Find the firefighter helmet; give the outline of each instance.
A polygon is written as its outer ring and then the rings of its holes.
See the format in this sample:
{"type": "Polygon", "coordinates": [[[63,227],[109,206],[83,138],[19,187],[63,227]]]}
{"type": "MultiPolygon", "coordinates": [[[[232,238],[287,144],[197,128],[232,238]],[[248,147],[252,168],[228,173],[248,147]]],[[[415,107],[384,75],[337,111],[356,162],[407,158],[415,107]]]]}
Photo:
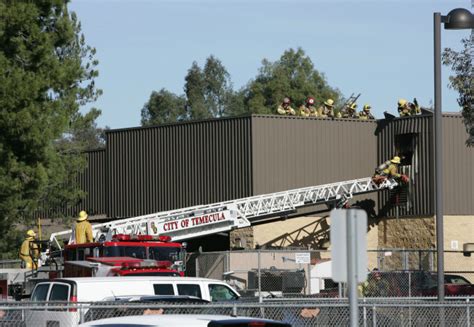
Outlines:
{"type": "Polygon", "coordinates": [[[78,222],[86,220],[88,217],[88,213],[87,215],[86,211],[82,210],[84,211],[82,211],[79,213],[79,217],[77,219],[78,222]]]}
{"type": "Polygon", "coordinates": [[[330,107],[332,107],[334,103],[334,100],[330,99],[326,99],[328,100],[324,102],[324,104],[330,107]]]}
{"type": "Polygon", "coordinates": [[[36,237],[36,233],[32,230],[28,230],[26,233],[27,236],[30,237],[36,237]]]}
{"type": "Polygon", "coordinates": [[[399,99],[398,102],[398,107],[402,107],[406,105],[407,104],[407,100],[403,99],[399,99]]]}
{"type": "Polygon", "coordinates": [[[391,162],[396,164],[400,164],[401,160],[399,156],[394,156],[391,160],[391,162]]]}

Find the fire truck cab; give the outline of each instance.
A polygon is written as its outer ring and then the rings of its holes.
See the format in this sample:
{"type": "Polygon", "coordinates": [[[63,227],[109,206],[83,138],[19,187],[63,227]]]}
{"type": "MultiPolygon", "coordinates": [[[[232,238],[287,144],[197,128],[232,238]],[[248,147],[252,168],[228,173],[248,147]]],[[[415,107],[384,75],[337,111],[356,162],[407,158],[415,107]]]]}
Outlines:
{"type": "Polygon", "coordinates": [[[155,237],[147,235],[129,235],[119,234],[112,237],[110,241],[66,245],[63,252],[64,268],[63,277],[88,277],[111,276],[183,276],[185,269],[185,250],[181,243],[170,242],[170,237],[166,236],[161,236],[155,237]]]}

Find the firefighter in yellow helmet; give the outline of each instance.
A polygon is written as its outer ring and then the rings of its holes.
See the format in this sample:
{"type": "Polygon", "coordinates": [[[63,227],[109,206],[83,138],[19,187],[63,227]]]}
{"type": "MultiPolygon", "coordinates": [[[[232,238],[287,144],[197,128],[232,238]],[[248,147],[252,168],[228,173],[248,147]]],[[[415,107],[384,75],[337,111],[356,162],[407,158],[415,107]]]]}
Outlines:
{"type": "Polygon", "coordinates": [[[400,117],[404,117],[412,115],[411,114],[410,104],[407,100],[403,99],[399,99],[398,102],[398,110],[400,117]]]}
{"type": "Polygon", "coordinates": [[[31,269],[37,269],[37,260],[39,257],[39,250],[38,245],[32,242],[36,237],[36,233],[32,230],[28,230],[26,233],[26,237],[21,246],[19,256],[22,261],[22,265],[26,268],[31,269]]]}
{"type": "Polygon", "coordinates": [[[398,156],[394,156],[392,159],[385,162],[378,167],[375,174],[373,178],[374,182],[379,183],[388,178],[400,180],[404,183],[407,183],[409,180],[408,176],[404,175],[398,173],[398,166],[401,162],[401,158],[398,156]]]}
{"type": "Polygon", "coordinates": [[[77,244],[88,243],[93,242],[93,238],[92,227],[88,220],[87,221],[88,216],[86,212],[87,211],[80,211],[79,216],[76,220],[75,229],[74,227],[75,233],[75,243],[77,244]]]}
{"type": "Polygon", "coordinates": [[[318,117],[327,118],[327,117],[332,118],[339,118],[341,117],[340,113],[336,114],[334,112],[334,100],[330,99],[327,99],[323,104],[323,105],[319,107],[317,111],[318,113],[318,117]]]}
{"type": "Polygon", "coordinates": [[[359,119],[364,120],[374,120],[375,118],[371,113],[370,111],[371,107],[369,104],[365,104],[362,111],[358,114],[359,118],[359,119]]]}
{"type": "Polygon", "coordinates": [[[358,114],[356,110],[357,108],[357,104],[355,103],[353,103],[345,107],[343,110],[342,118],[358,118],[358,114]]]}

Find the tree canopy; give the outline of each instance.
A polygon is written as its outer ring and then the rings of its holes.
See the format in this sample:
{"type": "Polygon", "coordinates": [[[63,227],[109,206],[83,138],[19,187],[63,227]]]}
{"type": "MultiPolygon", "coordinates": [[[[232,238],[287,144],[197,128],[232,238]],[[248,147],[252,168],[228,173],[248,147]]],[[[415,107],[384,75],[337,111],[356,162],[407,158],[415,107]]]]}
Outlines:
{"type": "MultiPolygon", "coordinates": [[[[96,69],[98,62],[94,59],[95,49],[86,45],[76,14],[68,12],[66,0],[21,1],[0,0],[0,226],[3,231],[11,228],[12,224],[24,223],[28,224],[34,210],[43,209],[44,200],[56,200],[58,196],[64,204],[76,201],[80,195],[75,186],[74,177],[84,165],[84,159],[79,154],[92,139],[85,135],[97,133],[95,121],[100,112],[97,108],[83,115],[79,110],[80,106],[95,100],[102,92],[95,87],[94,79],[99,75],[96,69]]],[[[7,239],[0,246],[5,253],[5,247],[12,246],[7,239]]],[[[93,139],[100,141],[94,135],[93,139]]]]}
{"type": "Polygon", "coordinates": [[[235,116],[249,113],[266,114],[274,114],[277,107],[285,96],[289,96],[296,105],[302,104],[308,96],[314,96],[319,104],[330,97],[337,102],[342,96],[336,88],[329,86],[323,74],[316,70],[313,63],[301,48],[296,50],[290,49],[284,52],[278,61],[272,62],[264,59],[256,77],[239,90],[234,90],[230,75],[220,60],[212,55],[206,59],[203,69],[194,61],[185,78],[184,95],[176,95],[164,89],[158,92],[154,91],[142,110],[142,125],[160,124],[182,120],[191,120],[235,116]],[[185,114],[181,113],[184,100],[185,114]]]}
{"type": "Polygon", "coordinates": [[[443,64],[449,66],[455,75],[449,77],[451,87],[459,93],[458,104],[460,105],[463,118],[466,128],[468,134],[467,145],[474,146],[474,72],[472,52],[474,45],[474,33],[471,33],[471,38],[462,39],[463,49],[459,51],[457,51],[447,48],[443,53],[443,64]]]}
{"type": "Polygon", "coordinates": [[[278,61],[272,62],[265,59],[262,61],[262,65],[256,78],[248,84],[245,90],[245,104],[249,112],[266,114],[275,113],[276,108],[285,96],[289,96],[293,103],[302,104],[308,96],[314,97],[317,103],[321,103],[330,97],[337,102],[340,98],[340,92],[336,89],[329,86],[326,81],[324,75],[316,70],[311,60],[300,47],[296,50],[292,49],[285,51],[278,61]]]}

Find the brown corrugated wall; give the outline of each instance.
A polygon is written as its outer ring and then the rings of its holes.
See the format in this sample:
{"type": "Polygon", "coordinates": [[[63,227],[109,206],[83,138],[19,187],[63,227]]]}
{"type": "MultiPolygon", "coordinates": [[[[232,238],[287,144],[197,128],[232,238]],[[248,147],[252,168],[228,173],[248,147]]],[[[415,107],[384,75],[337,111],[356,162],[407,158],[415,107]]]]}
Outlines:
{"type": "MultiPolygon", "coordinates": [[[[261,194],[323,184],[332,183],[371,176],[374,168],[377,164],[375,151],[376,143],[375,131],[376,121],[364,121],[348,119],[326,119],[262,115],[253,117],[252,124],[253,178],[254,194],[261,194]]],[[[376,193],[356,196],[350,200],[350,204],[360,206],[374,213],[377,207],[377,198],[376,193]]],[[[298,214],[308,214],[322,210],[327,210],[325,205],[299,210],[298,214]]]]}
{"type": "Polygon", "coordinates": [[[251,117],[214,120],[165,125],[154,127],[108,131],[107,136],[107,165],[108,169],[107,196],[108,213],[110,217],[126,217],[239,198],[251,195],[251,117]]]}
{"type": "Polygon", "coordinates": [[[371,176],[377,164],[375,131],[377,122],[343,119],[326,119],[272,116],[252,116],[253,188],[255,194],[260,194],[279,191],[308,186],[330,183],[371,176]]]}
{"type": "MultiPolygon", "coordinates": [[[[409,206],[404,205],[399,207],[398,214],[394,209],[388,210],[386,214],[390,217],[397,216],[409,216],[417,217],[433,215],[434,210],[433,187],[433,172],[432,157],[433,153],[432,130],[432,117],[428,115],[414,117],[398,118],[391,121],[389,120],[381,121],[377,130],[377,148],[378,162],[382,163],[396,155],[395,150],[395,138],[397,135],[417,133],[417,164],[413,165],[409,174],[413,181],[410,190],[410,202],[409,206]]],[[[385,208],[389,209],[388,203],[393,201],[389,199],[390,191],[379,192],[379,209],[385,208]]]]}
{"type": "Polygon", "coordinates": [[[465,142],[468,136],[460,115],[453,115],[445,114],[443,117],[443,167],[444,195],[444,213],[450,215],[474,215],[474,147],[467,147],[465,142]]]}

